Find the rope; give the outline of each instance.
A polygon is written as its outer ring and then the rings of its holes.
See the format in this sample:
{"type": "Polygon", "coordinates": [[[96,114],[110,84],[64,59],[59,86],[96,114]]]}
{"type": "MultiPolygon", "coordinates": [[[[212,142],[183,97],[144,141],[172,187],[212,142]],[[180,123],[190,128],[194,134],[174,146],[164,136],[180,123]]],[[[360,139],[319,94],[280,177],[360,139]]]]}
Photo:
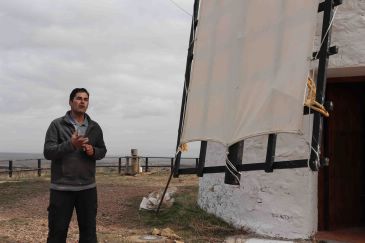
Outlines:
{"type": "MultiPolygon", "coordinates": [[[[309,109],[309,111],[312,110],[316,110],[328,118],[329,114],[322,105],[315,100],[316,96],[316,89],[314,81],[313,83],[314,77],[314,68],[312,68],[311,77],[308,77],[307,84],[307,91],[308,95],[305,104],[309,109]]],[[[336,6],[333,14],[328,28],[327,29],[319,47],[319,51],[316,54],[312,59],[310,59],[312,65],[317,58],[326,38],[332,26],[337,12],[338,6],[336,6]]],[[[317,144],[317,148],[312,147],[312,143],[303,138],[309,147],[309,151],[313,151],[314,152],[316,156],[316,160],[319,161],[319,156],[320,146],[316,140],[313,135],[312,136],[312,140],[317,144]]],[[[312,134],[312,133],[311,124],[311,119],[309,119],[309,131],[308,129],[309,134],[312,134]]],[[[310,155],[308,158],[308,167],[309,165],[310,155]]]]}
{"type": "Polygon", "coordinates": [[[236,180],[238,184],[239,187],[240,185],[240,179],[237,175],[237,174],[241,175],[241,171],[240,173],[237,169],[229,159],[228,157],[229,151],[228,153],[228,149],[227,147],[226,158],[226,167],[229,172],[236,180]]]}
{"type": "Polygon", "coordinates": [[[307,83],[307,97],[304,103],[304,105],[320,113],[326,117],[329,117],[329,114],[323,105],[316,101],[316,86],[313,80],[309,77],[308,76],[307,83]]]}
{"type": "MultiPolygon", "coordinates": [[[[338,6],[336,6],[331,20],[329,26],[326,31],[324,36],[321,42],[319,49],[320,51],[321,49],[321,48],[333,24],[333,22],[335,18],[336,13],[338,8],[338,6]]],[[[313,58],[312,57],[312,61],[317,59],[317,57],[319,53],[319,51],[315,54],[317,55],[313,58]]]]}
{"type": "MultiPolygon", "coordinates": [[[[313,135],[312,136],[312,138],[317,145],[317,148],[314,148],[312,145],[312,141],[309,141],[305,139],[305,136],[302,137],[306,144],[308,145],[309,149],[309,153],[307,163],[309,169],[310,165],[309,164],[311,151],[313,151],[314,152],[316,156],[316,160],[319,161],[319,153],[318,151],[320,150],[319,145],[317,141],[313,135]]],[[[312,132],[313,125],[310,118],[308,120],[308,130],[309,134],[312,134],[312,132]]],[[[313,108],[313,106],[308,106],[309,110],[309,115],[310,113],[310,112],[313,108]]],[[[313,70],[312,75],[312,77],[307,78],[310,79],[313,77],[314,77],[314,69],[311,70],[313,70]]],[[[308,85],[307,88],[309,89],[308,85]]]]}

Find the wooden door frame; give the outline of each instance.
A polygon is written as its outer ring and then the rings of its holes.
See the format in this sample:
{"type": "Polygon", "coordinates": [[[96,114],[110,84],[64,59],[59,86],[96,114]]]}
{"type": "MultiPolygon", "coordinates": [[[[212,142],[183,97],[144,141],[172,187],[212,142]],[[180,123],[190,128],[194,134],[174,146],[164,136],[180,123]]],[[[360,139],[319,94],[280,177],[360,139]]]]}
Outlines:
{"type": "MultiPolygon", "coordinates": [[[[319,170],[318,176],[318,230],[329,230],[329,195],[330,191],[329,184],[329,167],[324,167],[319,170]]],[[[327,79],[327,85],[336,84],[336,83],[347,84],[365,83],[365,76],[352,76],[350,77],[333,77],[327,79]]],[[[326,119],[324,121],[322,145],[322,153],[325,157],[328,152],[327,148],[328,148],[327,140],[328,136],[326,127],[328,126],[326,119]]]]}

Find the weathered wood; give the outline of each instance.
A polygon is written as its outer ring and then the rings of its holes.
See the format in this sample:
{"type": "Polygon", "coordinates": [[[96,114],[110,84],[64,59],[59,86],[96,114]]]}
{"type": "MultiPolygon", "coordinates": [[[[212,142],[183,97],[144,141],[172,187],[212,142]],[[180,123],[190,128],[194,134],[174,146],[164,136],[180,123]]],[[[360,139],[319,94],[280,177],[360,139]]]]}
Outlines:
{"type": "Polygon", "coordinates": [[[145,159],[145,172],[148,172],[149,171],[148,158],[147,156],[145,159]]]}
{"type": "MultiPolygon", "coordinates": [[[[197,26],[198,20],[199,0],[195,0],[194,3],[194,11],[192,19],[191,29],[190,33],[188,53],[186,62],[185,77],[183,90],[182,101],[181,105],[180,116],[178,132],[176,150],[177,151],[180,144],[181,133],[183,125],[183,123],[185,112],[185,108],[187,97],[187,89],[189,88],[191,68],[194,54],[193,53],[194,45],[195,31],[197,26]]],[[[174,177],[178,177],[178,173],[180,166],[181,152],[178,152],[176,156],[175,163],[175,168],[173,168],[173,175],[174,177]]]]}
{"type": "Polygon", "coordinates": [[[39,178],[41,175],[42,168],[41,165],[41,159],[38,159],[38,166],[37,170],[39,178]]]}
{"type": "Polygon", "coordinates": [[[118,160],[118,174],[121,174],[121,159],[123,158],[119,157],[118,160]]]}
{"type": "Polygon", "coordinates": [[[201,141],[200,151],[199,158],[199,162],[197,168],[197,176],[199,177],[203,177],[203,170],[205,166],[206,155],[207,145],[207,141],[201,141]]]}
{"type": "Polygon", "coordinates": [[[273,172],[273,165],[275,157],[276,143],[277,135],[275,134],[269,134],[268,139],[267,149],[266,160],[266,165],[265,172],[270,173],[268,172],[273,172]]]}
{"type": "MultiPolygon", "coordinates": [[[[321,40],[322,46],[321,46],[318,54],[319,58],[318,71],[316,83],[316,101],[323,105],[325,100],[325,96],[327,75],[327,70],[330,51],[329,53],[329,49],[331,40],[331,26],[330,26],[333,15],[333,9],[336,3],[341,4],[341,1],[329,0],[325,0],[321,5],[324,11],[323,15],[322,30],[321,40]]],[[[311,145],[313,149],[311,151],[309,164],[311,169],[314,171],[318,170],[320,166],[320,148],[322,137],[323,119],[322,115],[316,112],[313,119],[313,128],[311,145]]]]}
{"type": "Polygon", "coordinates": [[[128,175],[130,170],[130,164],[129,163],[130,157],[126,157],[125,172],[124,174],[128,175]]]}
{"type": "MultiPolygon", "coordinates": [[[[226,166],[225,173],[225,178],[224,183],[226,184],[235,185],[239,185],[240,183],[240,175],[239,173],[235,173],[235,170],[239,171],[239,166],[243,165],[242,164],[242,160],[244,144],[244,143],[243,139],[242,141],[236,143],[229,147],[229,151],[228,158],[231,163],[235,168],[236,169],[230,168],[230,172],[226,166]],[[232,175],[233,172],[236,175],[232,175]]],[[[230,165],[225,165],[228,166],[230,165]]]]}
{"type": "Polygon", "coordinates": [[[13,171],[13,161],[11,160],[9,160],[8,170],[9,172],[9,177],[12,177],[13,171]]]}

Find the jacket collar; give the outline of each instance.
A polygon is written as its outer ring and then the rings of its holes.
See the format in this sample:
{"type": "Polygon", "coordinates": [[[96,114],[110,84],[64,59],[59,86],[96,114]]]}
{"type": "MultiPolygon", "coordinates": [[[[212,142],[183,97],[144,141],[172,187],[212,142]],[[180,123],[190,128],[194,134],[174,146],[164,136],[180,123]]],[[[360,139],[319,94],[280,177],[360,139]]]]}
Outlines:
{"type": "MultiPolygon", "coordinates": [[[[71,116],[70,112],[72,111],[68,110],[70,111],[67,111],[65,115],[63,117],[63,121],[67,123],[68,124],[72,125],[73,124],[69,121],[69,117],[71,116]]],[[[86,118],[88,122],[88,126],[92,125],[92,121],[90,117],[86,112],[85,115],[85,120],[86,118]]]]}

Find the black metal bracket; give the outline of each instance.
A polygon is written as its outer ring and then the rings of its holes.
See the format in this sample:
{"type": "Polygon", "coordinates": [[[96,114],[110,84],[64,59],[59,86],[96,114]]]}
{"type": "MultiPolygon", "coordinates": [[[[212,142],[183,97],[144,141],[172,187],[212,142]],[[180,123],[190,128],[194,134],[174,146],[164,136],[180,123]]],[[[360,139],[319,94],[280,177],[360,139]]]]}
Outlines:
{"type": "MultiPolygon", "coordinates": [[[[336,46],[331,46],[328,50],[327,55],[330,56],[338,53],[339,48],[336,46]]],[[[312,58],[314,58],[318,59],[318,52],[313,52],[312,54],[312,58]]]]}
{"type": "MultiPolygon", "coordinates": [[[[326,11],[325,10],[325,2],[321,2],[318,7],[318,12],[326,11]]],[[[343,3],[343,0],[334,0],[333,5],[333,7],[340,5],[343,3]]]]}
{"type": "Polygon", "coordinates": [[[329,158],[325,157],[323,158],[321,158],[320,161],[320,166],[322,167],[329,166],[329,161],[330,163],[329,158]]]}
{"type": "MultiPolygon", "coordinates": [[[[323,105],[324,104],[326,87],[327,72],[328,62],[329,56],[338,52],[338,48],[335,46],[330,48],[331,36],[331,26],[330,26],[333,16],[333,11],[334,7],[341,4],[343,0],[326,0],[319,4],[318,12],[323,11],[322,33],[321,37],[321,41],[322,45],[320,47],[319,53],[315,55],[319,57],[318,71],[317,75],[316,86],[317,90],[316,97],[317,102],[323,105]]],[[[318,171],[321,166],[321,158],[320,154],[321,152],[320,147],[322,138],[323,122],[323,118],[321,114],[315,111],[313,121],[313,128],[311,146],[312,146],[309,163],[310,168],[314,171],[318,171]]]]}

